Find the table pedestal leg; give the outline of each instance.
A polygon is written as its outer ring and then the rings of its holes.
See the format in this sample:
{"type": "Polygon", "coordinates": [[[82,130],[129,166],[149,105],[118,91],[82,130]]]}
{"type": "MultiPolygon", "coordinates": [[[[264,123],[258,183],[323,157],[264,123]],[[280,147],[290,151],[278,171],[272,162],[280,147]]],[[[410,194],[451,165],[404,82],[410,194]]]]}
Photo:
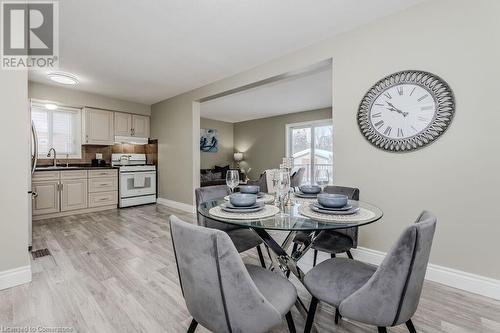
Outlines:
{"type": "MultiPolygon", "coordinates": [[[[285,251],[283,247],[278,244],[269,234],[265,229],[255,228],[257,229],[253,229],[259,236],[268,247],[271,251],[271,254],[276,263],[279,267],[274,267],[274,262],[273,265],[274,269],[279,268],[282,273],[286,276],[288,271],[292,272],[301,282],[303,280],[304,274],[300,268],[297,265],[296,261],[285,251]]],[[[287,237],[290,241],[285,240],[285,243],[290,243],[293,238],[292,232],[287,237]]]]}

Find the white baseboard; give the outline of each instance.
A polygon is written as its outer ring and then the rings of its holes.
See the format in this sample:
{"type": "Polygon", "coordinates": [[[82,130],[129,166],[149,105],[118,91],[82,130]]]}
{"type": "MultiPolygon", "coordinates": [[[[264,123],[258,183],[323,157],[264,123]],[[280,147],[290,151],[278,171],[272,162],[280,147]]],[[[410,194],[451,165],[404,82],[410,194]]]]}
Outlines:
{"type": "MultiPolygon", "coordinates": [[[[495,299],[500,300],[500,280],[495,279],[474,274],[433,264],[429,264],[427,269],[426,276],[427,280],[440,283],[452,287],[495,299]]],[[[386,254],[383,252],[361,247],[351,250],[351,251],[357,260],[373,264],[378,265],[382,262],[386,254]]]]}
{"type": "Polygon", "coordinates": [[[187,204],[163,198],[157,198],[157,204],[160,204],[166,206],[186,212],[191,213],[195,213],[195,207],[192,205],[187,204]]]}
{"type": "Polygon", "coordinates": [[[0,290],[31,282],[32,276],[31,269],[31,265],[26,265],[28,266],[24,266],[0,272],[0,290]]]}

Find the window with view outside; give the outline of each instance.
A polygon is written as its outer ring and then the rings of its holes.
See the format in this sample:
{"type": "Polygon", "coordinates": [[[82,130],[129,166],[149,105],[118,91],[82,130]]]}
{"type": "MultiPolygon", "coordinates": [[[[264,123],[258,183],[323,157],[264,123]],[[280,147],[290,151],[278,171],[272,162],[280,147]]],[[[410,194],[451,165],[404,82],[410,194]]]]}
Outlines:
{"type": "Polygon", "coordinates": [[[311,184],[315,183],[315,177],[319,170],[324,169],[328,170],[330,184],[333,180],[333,128],[331,120],[325,120],[325,121],[305,123],[295,125],[293,124],[288,125],[288,156],[293,158],[294,167],[305,167],[305,172],[302,182],[311,184]]]}
{"type": "Polygon", "coordinates": [[[59,158],[65,158],[67,154],[69,158],[81,158],[81,109],[61,107],[55,110],[47,110],[44,105],[32,104],[31,113],[31,117],[37,133],[38,140],[39,158],[46,158],[51,147],[55,149],[59,158]]]}

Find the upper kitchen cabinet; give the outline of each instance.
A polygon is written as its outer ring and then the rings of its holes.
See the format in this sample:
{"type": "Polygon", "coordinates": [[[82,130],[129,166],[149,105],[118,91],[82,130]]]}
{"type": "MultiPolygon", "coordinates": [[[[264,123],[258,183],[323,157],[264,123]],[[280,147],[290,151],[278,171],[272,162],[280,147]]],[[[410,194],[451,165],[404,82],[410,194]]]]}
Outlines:
{"type": "Polygon", "coordinates": [[[83,109],[82,120],[82,144],[107,145],[114,145],[114,112],[86,107],[83,109]]]}
{"type": "Polygon", "coordinates": [[[132,129],[133,127],[132,135],[136,137],[149,138],[150,134],[150,117],[138,115],[132,115],[132,129]]]}
{"type": "Polygon", "coordinates": [[[118,136],[131,136],[132,134],[132,115],[126,113],[116,112],[114,113],[115,131],[115,135],[118,136]]]}
{"type": "Polygon", "coordinates": [[[115,112],[114,116],[115,128],[115,136],[132,136],[140,138],[149,138],[150,132],[150,117],[146,116],[124,113],[119,112],[115,112]]]}

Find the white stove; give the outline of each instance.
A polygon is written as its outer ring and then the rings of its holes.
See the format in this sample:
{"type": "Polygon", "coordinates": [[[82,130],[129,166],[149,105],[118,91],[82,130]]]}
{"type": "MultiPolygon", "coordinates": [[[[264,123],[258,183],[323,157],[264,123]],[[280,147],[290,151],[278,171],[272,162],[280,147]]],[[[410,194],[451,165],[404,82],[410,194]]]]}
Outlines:
{"type": "Polygon", "coordinates": [[[112,166],[119,166],[119,190],[120,194],[119,207],[126,207],[151,203],[156,203],[156,165],[146,165],[146,154],[112,154],[112,166]]]}

